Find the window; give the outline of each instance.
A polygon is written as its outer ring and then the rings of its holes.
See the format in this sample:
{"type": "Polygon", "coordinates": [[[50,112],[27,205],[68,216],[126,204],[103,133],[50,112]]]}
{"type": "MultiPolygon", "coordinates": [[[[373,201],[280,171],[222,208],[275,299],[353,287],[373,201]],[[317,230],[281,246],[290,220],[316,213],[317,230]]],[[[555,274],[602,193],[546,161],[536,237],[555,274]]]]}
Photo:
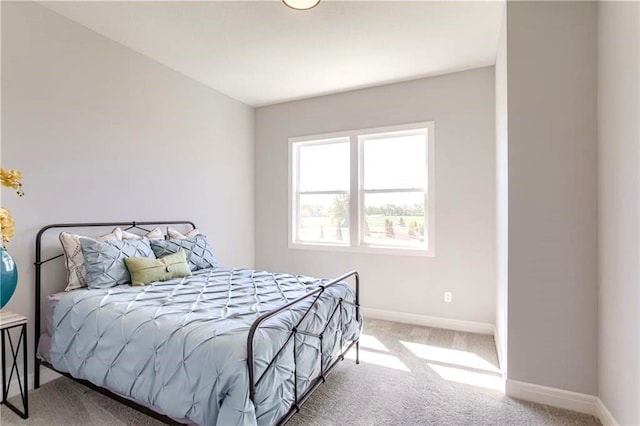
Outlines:
{"type": "Polygon", "coordinates": [[[434,127],[432,122],[290,139],[290,248],[332,249],[401,254],[434,255],[433,233],[434,223],[433,177],[434,127]]]}

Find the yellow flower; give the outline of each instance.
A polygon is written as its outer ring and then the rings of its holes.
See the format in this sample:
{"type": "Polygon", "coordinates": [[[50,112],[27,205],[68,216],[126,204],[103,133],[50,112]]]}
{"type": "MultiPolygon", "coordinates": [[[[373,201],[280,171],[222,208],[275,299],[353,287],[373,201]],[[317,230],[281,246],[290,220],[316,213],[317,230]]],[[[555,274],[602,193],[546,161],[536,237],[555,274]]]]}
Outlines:
{"type": "Polygon", "coordinates": [[[11,214],[6,208],[0,207],[0,234],[2,237],[2,242],[7,243],[13,238],[14,234],[14,227],[15,223],[14,219],[11,214]]]}
{"type": "Polygon", "coordinates": [[[24,195],[24,191],[22,189],[22,183],[20,182],[22,178],[22,173],[18,170],[6,170],[0,167],[0,180],[3,186],[10,188],[15,189],[18,195],[18,196],[22,197],[24,195]]]}
{"type": "MultiPolygon", "coordinates": [[[[4,186],[10,188],[15,189],[18,196],[22,197],[24,194],[21,181],[23,176],[19,170],[6,170],[0,167],[0,183],[4,186]]],[[[14,231],[15,221],[11,214],[7,209],[0,207],[0,236],[3,245],[9,242],[14,236],[14,231]]]]}

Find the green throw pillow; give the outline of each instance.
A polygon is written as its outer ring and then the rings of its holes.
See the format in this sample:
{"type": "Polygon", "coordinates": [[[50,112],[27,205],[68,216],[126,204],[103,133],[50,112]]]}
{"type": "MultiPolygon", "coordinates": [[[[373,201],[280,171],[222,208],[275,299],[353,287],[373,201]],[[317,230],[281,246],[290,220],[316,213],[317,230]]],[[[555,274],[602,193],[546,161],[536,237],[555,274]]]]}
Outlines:
{"type": "Polygon", "coordinates": [[[131,284],[134,286],[143,286],[158,281],[163,281],[174,278],[179,278],[191,275],[191,271],[187,262],[185,252],[181,250],[173,254],[158,259],[130,257],[123,259],[131,276],[131,284]]]}

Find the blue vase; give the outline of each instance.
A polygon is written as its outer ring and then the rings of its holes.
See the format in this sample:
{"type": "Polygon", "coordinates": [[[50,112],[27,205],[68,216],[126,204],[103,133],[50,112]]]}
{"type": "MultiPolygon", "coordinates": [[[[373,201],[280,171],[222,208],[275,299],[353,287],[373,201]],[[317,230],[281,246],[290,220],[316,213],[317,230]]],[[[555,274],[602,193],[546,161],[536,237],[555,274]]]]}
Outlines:
{"type": "Polygon", "coordinates": [[[0,248],[0,253],[1,257],[0,262],[0,309],[6,305],[13,295],[17,285],[18,277],[18,273],[17,266],[9,253],[2,248],[0,248]]]}

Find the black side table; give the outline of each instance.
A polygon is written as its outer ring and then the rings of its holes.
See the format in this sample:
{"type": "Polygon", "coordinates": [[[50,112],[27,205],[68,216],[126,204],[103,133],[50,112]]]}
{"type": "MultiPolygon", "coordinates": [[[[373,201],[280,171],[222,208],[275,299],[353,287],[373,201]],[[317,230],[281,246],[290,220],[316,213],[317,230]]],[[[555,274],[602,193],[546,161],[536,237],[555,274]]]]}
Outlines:
{"type": "Polygon", "coordinates": [[[28,419],[28,370],[27,341],[27,318],[18,314],[6,311],[0,311],[1,354],[2,372],[2,403],[24,419],[28,419]],[[15,371],[16,379],[20,392],[23,408],[22,412],[10,402],[7,400],[15,371]],[[23,373],[21,379],[18,363],[20,349],[22,346],[23,364],[23,373]],[[15,344],[12,336],[14,330],[20,330],[15,344]],[[7,343],[8,340],[11,358],[7,359],[7,343]],[[10,371],[7,375],[7,361],[10,361],[10,371]]]}

